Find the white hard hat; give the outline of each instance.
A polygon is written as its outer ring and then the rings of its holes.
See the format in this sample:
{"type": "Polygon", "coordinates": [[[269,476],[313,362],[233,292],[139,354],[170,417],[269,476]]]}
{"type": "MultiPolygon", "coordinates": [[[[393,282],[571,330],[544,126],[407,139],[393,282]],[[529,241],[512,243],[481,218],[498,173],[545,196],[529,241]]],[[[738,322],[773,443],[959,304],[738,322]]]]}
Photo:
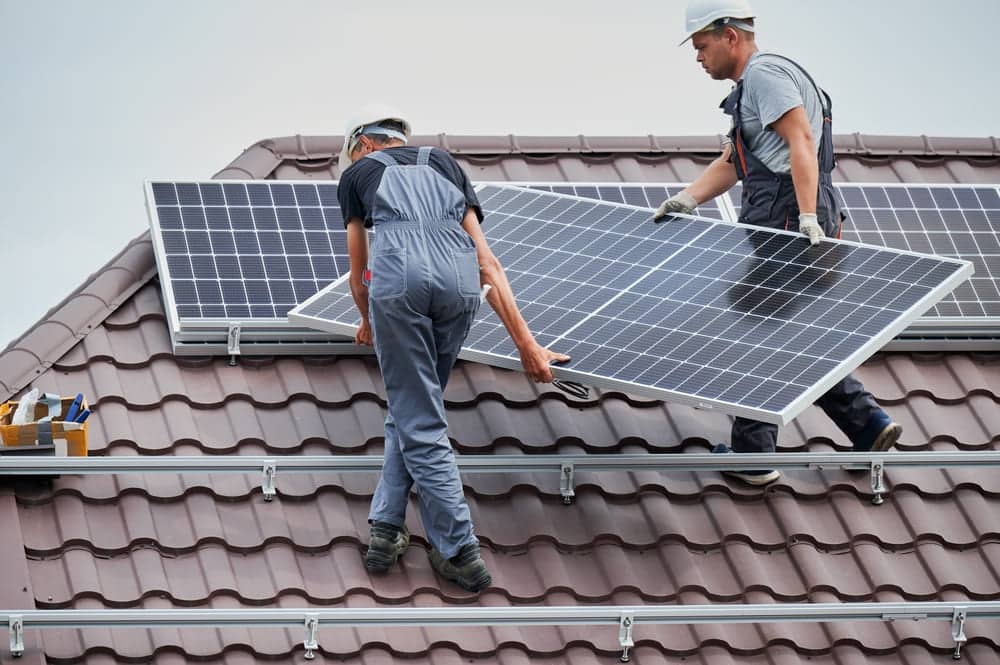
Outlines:
{"type": "Polygon", "coordinates": [[[753,26],[738,19],[753,19],[755,15],[747,0],[690,0],[686,10],[686,21],[685,30],[687,37],[681,42],[681,46],[695,34],[712,26],[713,23],[722,19],[737,19],[731,23],[736,27],[752,32],[753,26]]]}
{"type": "Polygon", "coordinates": [[[345,129],[344,142],[339,158],[338,165],[341,174],[351,165],[350,154],[351,149],[361,135],[367,133],[387,135],[407,142],[412,132],[411,124],[394,107],[380,103],[372,103],[365,106],[352,116],[345,129]],[[403,128],[402,133],[392,129],[379,127],[380,123],[387,120],[394,121],[401,124],[403,128]]]}

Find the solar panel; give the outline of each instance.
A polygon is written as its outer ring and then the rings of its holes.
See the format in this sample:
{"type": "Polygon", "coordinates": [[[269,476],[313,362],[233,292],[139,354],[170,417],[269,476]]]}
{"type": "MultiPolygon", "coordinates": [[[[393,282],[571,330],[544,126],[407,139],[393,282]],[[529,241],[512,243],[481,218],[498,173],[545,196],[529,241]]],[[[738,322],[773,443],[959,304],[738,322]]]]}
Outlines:
{"type": "MultiPolygon", "coordinates": [[[[966,334],[978,327],[996,332],[1000,327],[1000,188],[990,185],[843,184],[835,186],[848,221],[844,225],[843,238],[864,243],[967,260],[973,264],[976,274],[936,304],[909,332],[914,333],[933,328],[960,331],[966,334]]],[[[733,207],[738,217],[742,187],[737,185],[730,193],[733,207]]]]}
{"type": "MultiPolygon", "coordinates": [[[[685,189],[688,184],[680,183],[647,183],[643,184],[627,183],[594,183],[563,182],[559,183],[490,183],[500,186],[513,185],[604,201],[655,209],[665,200],[685,189]]],[[[719,197],[706,202],[697,208],[693,214],[697,216],[721,220],[725,220],[730,217],[724,209],[727,203],[725,197],[719,197]]]]}
{"type": "MultiPolygon", "coordinates": [[[[572,362],[553,371],[562,378],[785,424],[972,272],[968,262],[828,240],[813,248],[797,234],[680,215],[662,225],[650,222],[648,209],[540,191],[489,185],[476,188],[487,216],[482,229],[507,272],[525,318],[541,345],[571,354],[572,362]]],[[[291,311],[292,322],[342,334],[352,334],[359,320],[346,280],[340,280],[291,311]]],[[[520,368],[515,348],[491,308],[483,306],[460,356],[503,367],[520,368]]]]}
{"type": "Polygon", "coordinates": [[[153,181],[146,184],[147,205],[163,292],[175,342],[203,342],[218,338],[234,325],[246,327],[257,340],[316,336],[313,331],[288,331],[287,313],[293,306],[305,300],[348,270],[346,235],[337,198],[337,182],[265,181],[227,181],[193,182],[153,181]]]}

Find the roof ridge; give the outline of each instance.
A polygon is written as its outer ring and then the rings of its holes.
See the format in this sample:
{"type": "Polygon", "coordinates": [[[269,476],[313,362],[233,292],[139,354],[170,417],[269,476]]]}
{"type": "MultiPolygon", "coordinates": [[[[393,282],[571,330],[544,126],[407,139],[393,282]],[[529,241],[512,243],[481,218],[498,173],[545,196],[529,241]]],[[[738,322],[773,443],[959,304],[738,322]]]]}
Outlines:
{"type": "MultiPolygon", "coordinates": [[[[718,153],[725,139],[724,135],[587,135],[528,135],[522,134],[466,135],[439,133],[413,136],[411,140],[415,145],[431,145],[461,155],[571,154],[614,153],[638,154],[718,153]]],[[[343,140],[341,136],[323,135],[308,136],[298,134],[290,136],[266,138],[255,143],[213,177],[219,179],[269,178],[282,162],[293,160],[309,161],[320,170],[336,171],[336,162],[343,140]]],[[[914,136],[865,134],[855,133],[833,135],[836,153],[891,157],[908,156],[939,157],[945,155],[957,157],[1000,157],[1000,144],[995,137],[936,137],[923,134],[914,136]]]]}

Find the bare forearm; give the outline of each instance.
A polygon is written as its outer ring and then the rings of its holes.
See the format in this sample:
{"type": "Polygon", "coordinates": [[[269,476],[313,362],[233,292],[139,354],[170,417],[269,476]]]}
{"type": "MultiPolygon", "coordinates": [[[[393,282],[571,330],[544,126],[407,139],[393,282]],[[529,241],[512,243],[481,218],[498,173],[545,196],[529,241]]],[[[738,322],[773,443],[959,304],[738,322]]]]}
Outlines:
{"type": "Polygon", "coordinates": [[[791,150],[791,173],[798,206],[801,214],[815,214],[817,207],[818,177],[818,160],[811,139],[808,143],[800,141],[790,146],[791,150]]]}
{"type": "Polygon", "coordinates": [[[491,286],[486,297],[487,301],[500,319],[518,349],[521,349],[535,341],[517,305],[516,300],[504,270],[494,255],[490,252],[488,256],[480,256],[480,264],[481,284],[491,286]]]}
{"type": "Polygon", "coordinates": [[[712,199],[727,191],[735,185],[738,179],[735,168],[729,160],[731,148],[727,148],[720,157],[714,160],[696,180],[685,189],[699,204],[712,199]]]}
{"type": "Polygon", "coordinates": [[[368,305],[368,288],[364,283],[360,273],[356,276],[352,270],[349,280],[352,296],[357,307],[363,319],[367,319],[369,314],[368,305]]]}

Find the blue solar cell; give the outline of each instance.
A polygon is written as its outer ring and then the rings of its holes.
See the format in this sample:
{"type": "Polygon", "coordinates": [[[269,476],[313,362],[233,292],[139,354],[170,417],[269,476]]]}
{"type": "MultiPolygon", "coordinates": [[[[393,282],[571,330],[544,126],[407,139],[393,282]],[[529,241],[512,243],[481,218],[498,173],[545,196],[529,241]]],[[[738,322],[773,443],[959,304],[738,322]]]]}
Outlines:
{"type": "Polygon", "coordinates": [[[178,183],[176,186],[178,202],[182,206],[201,206],[202,202],[199,188],[197,184],[187,183],[178,183]]]}
{"type": "Polygon", "coordinates": [[[271,185],[271,194],[275,206],[296,206],[297,204],[292,186],[289,184],[280,184],[276,183],[271,185]]]}
{"type": "Polygon", "coordinates": [[[308,256],[286,256],[291,278],[294,280],[299,279],[305,279],[312,280],[314,276],[311,263],[308,256]]]}
{"type": "Polygon", "coordinates": [[[222,187],[227,205],[231,207],[249,207],[250,202],[245,185],[241,183],[223,183],[222,187]]]}
{"type": "Polygon", "coordinates": [[[193,279],[193,274],[190,257],[181,255],[167,256],[167,263],[169,274],[172,279],[193,279]]]}
{"type": "Polygon", "coordinates": [[[234,235],[234,243],[238,254],[260,254],[261,251],[257,236],[256,234],[248,232],[236,232],[234,235]]]}
{"type": "Polygon", "coordinates": [[[154,197],[154,201],[157,206],[174,206],[178,205],[176,190],[173,183],[152,183],[152,192],[154,197]]]}
{"type": "Polygon", "coordinates": [[[273,282],[279,280],[286,280],[290,279],[290,275],[287,260],[284,256],[263,256],[264,267],[268,278],[273,282]]]}
{"type": "Polygon", "coordinates": [[[274,205],[271,195],[270,187],[266,184],[251,183],[246,185],[249,200],[252,207],[265,206],[270,207],[274,205]]]}
{"type": "Polygon", "coordinates": [[[293,189],[297,205],[301,207],[312,206],[319,206],[320,202],[316,186],[312,184],[294,184],[293,189]]]}
{"type": "Polygon", "coordinates": [[[302,230],[302,223],[299,217],[298,210],[294,208],[276,208],[278,227],[283,230],[302,230]]]}
{"type": "Polygon", "coordinates": [[[201,199],[201,203],[206,206],[225,206],[226,202],[221,184],[215,183],[200,183],[199,187],[201,199]]]}
{"type": "Polygon", "coordinates": [[[242,280],[223,279],[220,283],[220,287],[223,301],[228,305],[235,304],[246,304],[248,301],[245,287],[242,280]]]}
{"type": "Polygon", "coordinates": [[[170,229],[181,229],[183,225],[179,208],[173,207],[164,207],[160,206],[157,210],[160,228],[165,230],[170,229]]]}
{"type": "Polygon", "coordinates": [[[238,257],[229,255],[215,256],[216,269],[219,276],[224,279],[242,279],[242,275],[238,257]]]}
{"type": "Polygon", "coordinates": [[[301,218],[301,225],[305,230],[318,231],[326,231],[326,224],[321,209],[317,207],[308,207],[299,209],[299,214],[301,218]]]}
{"type": "Polygon", "coordinates": [[[242,275],[247,279],[262,279],[266,277],[266,272],[263,261],[262,256],[239,256],[239,262],[242,275]]]}
{"type": "Polygon", "coordinates": [[[165,251],[168,256],[174,254],[187,254],[188,250],[187,241],[184,232],[180,231],[163,231],[162,236],[165,251]]]}
{"type": "Polygon", "coordinates": [[[252,211],[254,222],[254,226],[258,231],[269,230],[278,230],[276,214],[274,208],[253,207],[252,211]]]}
{"type": "Polygon", "coordinates": [[[204,212],[207,224],[207,228],[215,230],[230,229],[230,224],[227,209],[223,207],[205,207],[204,212]]]}
{"type": "Polygon", "coordinates": [[[213,231],[209,233],[213,254],[236,254],[236,248],[234,240],[234,234],[231,232],[213,231]]]}
{"type": "Polygon", "coordinates": [[[214,257],[206,255],[198,255],[190,257],[194,276],[196,280],[216,280],[218,277],[214,257]]]}
{"type": "Polygon", "coordinates": [[[189,206],[180,208],[183,225],[185,229],[206,229],[207,225],[204,208],[198,207],[191,207],[189,206]]]}
{"type": "Polygon", "coordinates": [[[317,187],[320,203],[323,206],[327,206],[336,207],[339,212],[339,203],[337,195],[337,184],[331,183],[318,183],[317,187]]]}
{"type": "Polygon", "coordinates": [[[228,210],[231,227],[235,230],[251,231],[255,229],[251,209],[244,207],[235,207],[228,210]]]}

